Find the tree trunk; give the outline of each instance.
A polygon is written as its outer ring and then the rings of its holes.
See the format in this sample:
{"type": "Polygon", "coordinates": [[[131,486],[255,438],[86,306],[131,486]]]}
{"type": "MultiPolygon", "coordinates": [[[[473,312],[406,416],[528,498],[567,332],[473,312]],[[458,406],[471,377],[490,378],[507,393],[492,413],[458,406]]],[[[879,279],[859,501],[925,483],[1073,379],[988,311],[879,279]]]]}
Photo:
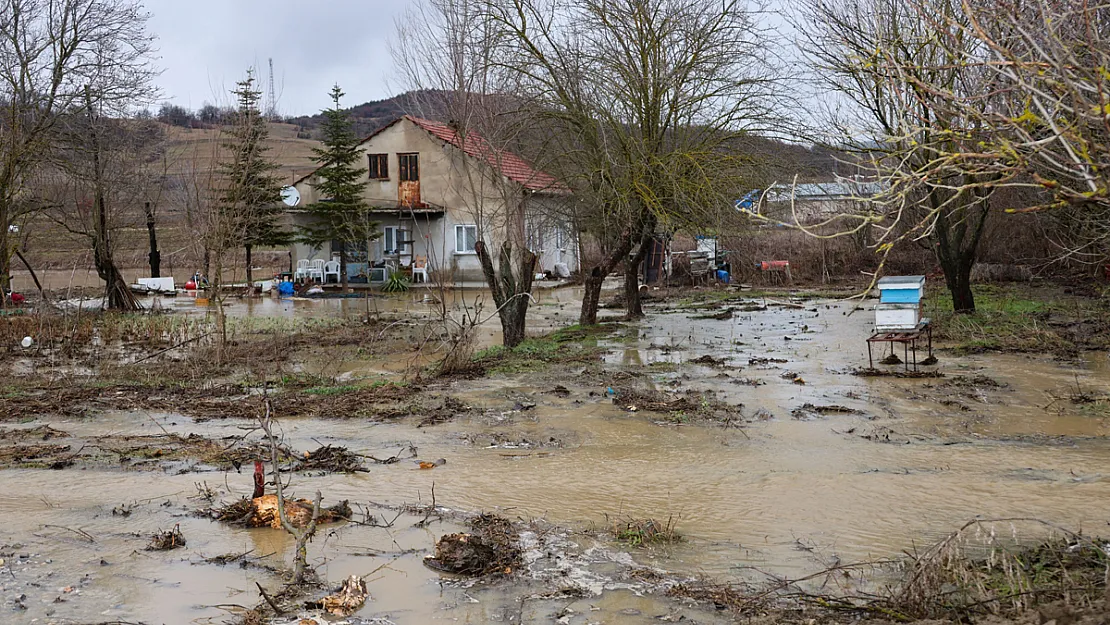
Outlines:
{"type": "Polygon", "coordinates": [[[487,284],[491,290],[501,323],[503,332],[503,346],[510,348],[517,346],[525,339],[527,311],[530,303],[530,293],[534,277],[537,258],[530,250],[520,249],[519,263],[515,271],[512,265],[512,244],[507,241],[503,243],[499,257],[500,276],[498,276],[487,247],[483,241],[478,241],[475,247],[487,284]]]}
{"type": "Polygon", "coordinates": [[[94,262],[98,275],[105,283],[106,308],[110,310],[129,311],[140,310],[139,305],[125,280],[114,263],[111,253],[110,240],[106,225],[104,202],[103,197],[97,197],[94,201],[96,214],[93,238],[94,262]]]}
{"type": "Polygon", "coordinates": [[[249,244],[245,245],[246,265],[246,276],[247,290],[248,294],[253,293],[252,254],[252,245],[249,244]]]}
{"type": "MultiPolygon", "coordinates": [[[[203,276],[205,280],[208,280],[211,273],[211,253],[210,248],[205,244],[203,251],[203,276]]],[[[198,286],[199,289],[199,283],[198,286]]]]}
{"type": "Polygon", "coordinates": [[[222,269],[223,251],[217,248],[215,262],[215,274],[209,282],[209,293],[210,303],[215,305],[217,326],[217,364],[223,364],[227,345],[227,330],[225,312],[223,306],[223,281],[222,269]]]}
{"type": "Polygon", "coordinates": [[[607,258],[592,268],[584,281],[585,291],[579,321],[580,325],[596,325],[602,285],[605,278],[612,272],[616,265],[628,255],[632,246],[632,236],[627,233],[623,233],[618,245],[607,258]]]}
{"type": "MultiPolygon", "coordinates": [[[[114,263],[112,256],[110,234],[107,219],[107,208],[100,155],[100,144],[94,123],[92,123],[93,191],[93,249],[94,263],[99,277],[104,281],[106,306],[108,310],[135,311],[141,308],[123,277],[114,263]]],[[[93,115],[90,97],[86,88],[86,104],[89,121],[93,122],[93,115]]]]}
{"type": "MultiPolygon", "coordinates": [[[[958,313],[974,313],[975,307],[970,276],[977,257],[978,248],[990,210],[989,197],[973,197],[957,209],[941,210],[937,213],[934,234],[936,241],[936,255],[952,298],[953,310],[958,313]]],[[[935,191],[928,198],[935,207],[940,202],[935,191]]]]}
{"type": "Polygon", "coordinates": [[[4,201],[0,198],[0,309],[4,309],[8,304],[7,291],[11,285],[11,278],[10,274],[11,262],[11,247],[9,241],[9,234],[8,230],[9,224],[7,206],[4,201]]]}
{"type": "Polygon", "coordinates": [[[601,273],[601,268],[596,265],[585,278],[583,282],[584,288],[582,307],[579,320],[579,325],[597,325],[597,314],[600,301],[600,292],[605,275],[601,273]]]}
{"type": "Polygon", "coordinates": [[[29,273],[39,293],[41,301],[45,303],[47,300],[47,296],[35,272],[29,263],[18,249],[15,252],[15,256],[19,258],[29,273]]]}
{"type": "Polygon", "coordinates": [[[630,320],[644,317],[639,287],[639,275],[640,267],[649,250],[651,249],[654,238],[651,232],[645,230],[640,239],[639,248],[633,256],[626,260],[624,275],[624,290],[627,316],[630,320]]]}
{"type": "Polygon", "coordinates": [[[944,273],[946,284],[951,294],[954,311],[958,313],[975,313],[975,305],[970,276],[974,261],[968,262],[962,258],[946,266],[942,260],[942,269],[944,273]]]}
{"type": "Polygon", "coordinates": [[[155,223],[155,216],[150,202],[146,202],[144,205],[146,216],[146,225],[148,230],[150,251],[149,254],[149,261],[151,277],[156,278],[160,277],[160,254],[158,250],[155,223]]]}

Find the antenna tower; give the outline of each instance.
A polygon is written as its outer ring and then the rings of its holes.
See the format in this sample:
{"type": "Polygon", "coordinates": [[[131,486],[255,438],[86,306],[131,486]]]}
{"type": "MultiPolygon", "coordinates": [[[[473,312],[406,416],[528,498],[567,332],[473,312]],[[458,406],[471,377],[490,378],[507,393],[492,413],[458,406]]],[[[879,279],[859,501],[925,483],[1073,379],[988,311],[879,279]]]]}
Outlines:
{"type": "Polygon", "coordinates": [[[274,75],[273,60],[272,57],[268,59],[269,69],[268,100],[267,117],[275,121],[277,117],[276,94],[274,82],[274,75]]]}

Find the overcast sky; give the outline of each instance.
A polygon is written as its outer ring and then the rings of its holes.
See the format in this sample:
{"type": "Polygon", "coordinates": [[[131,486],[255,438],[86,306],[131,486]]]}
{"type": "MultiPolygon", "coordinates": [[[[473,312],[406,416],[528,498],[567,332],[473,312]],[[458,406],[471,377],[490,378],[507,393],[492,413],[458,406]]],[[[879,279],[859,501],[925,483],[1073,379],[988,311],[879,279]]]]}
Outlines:
{"type": "Polygon", "coordinates": [[[287,0],[144,0],[151,17],[148,28],[158,37],[159,65],[164,71],[159,80],[165,99],[195,110],[207,102],[228,106],[233,101],[229,92],[252,65],[258,68],[264,94],[268,83],[268,59],[272,57],[279,112],[283,114],[314,114],[329,105],[328,91],[337,81],[347,94],[343,102],[346,107],[388,97],[404,90],[393,70],[388,44],[394,30],[394,18],[403,14],[411,0],[318,0],[314,2],[287,0]]]}

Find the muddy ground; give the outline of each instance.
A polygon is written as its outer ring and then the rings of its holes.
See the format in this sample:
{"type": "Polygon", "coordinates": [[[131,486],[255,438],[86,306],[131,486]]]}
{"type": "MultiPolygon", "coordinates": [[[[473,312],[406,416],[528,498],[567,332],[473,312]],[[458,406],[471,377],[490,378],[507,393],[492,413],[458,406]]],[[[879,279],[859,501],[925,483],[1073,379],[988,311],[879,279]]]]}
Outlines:
{"type": "MultiPolygon", "coordinates": [[[[725,623],[747,618],[794,622],[890,617],[889,613],[799,602],[800,593],[762,590],[795,578],[806,593],[870,596],[901,580],[900,557],[939,540],[971,518],[1033,518],[1105,536],[1110,494],[1110,364],[1105,353],[1083,352],[1068,360],[1043,354],[939,353],[927,377],[862,376],[871,315],[835,299],[693,291],[656,294],[643,321],[605,323],[599,331],[562,330],[509,352],[493,349],[498,331],[491,320],[480,328],[471,367],[439,377],[435,366],[450,334],[423,293],[366,301],[245,302],[232,304],[232,344],[220,354],[208,336],[204,312],[183,299],[166,306],[177,311],[151,324],[84,318],[6,320],[0,352],[0,510],[0,621],[20,623],[218,623],[239,620],[262,602],[256,583],[277,594],[290,561],[292,539],[280,530],[228,527],[207,511],[250,495],[252,462],[266,455],[255,418],[270,399],[282,432],[281,458],[293,497],[323,493],[325,506],[347,500],[355,511],[350,521],[327,527],[310,546],[310,560],[325,586],[364,574],[372,597],[349,623],[424,623],[440,620],[528,623],[725,623]],[[481,580],[446,575],[421,563],[442,536],[467,531],[468,517],[493,511],[514,522],[523,554],[518,569],[481,580]],[[152,535],[177,527],[187,542],[181,549],[148,551],[152,535]],[[850,563],[887,561],[831,578],[818,574],[850,563]],[[31,350],[16,345],[23,334],[37,338],[31,350]]],[[[549,332],[572,324],[577,308],[573,289],[543,295],[531,314],[535,333],[549,332]]],[[[1039,524],[1003,522],[982,530],[1028,544],[1052,534],[1039,524]]],[[[320,614],[303,607],[275,619],[291,623],[320,614]]],[[[1015,622],[1046,621],[1026,610],[1015,622]]]]}

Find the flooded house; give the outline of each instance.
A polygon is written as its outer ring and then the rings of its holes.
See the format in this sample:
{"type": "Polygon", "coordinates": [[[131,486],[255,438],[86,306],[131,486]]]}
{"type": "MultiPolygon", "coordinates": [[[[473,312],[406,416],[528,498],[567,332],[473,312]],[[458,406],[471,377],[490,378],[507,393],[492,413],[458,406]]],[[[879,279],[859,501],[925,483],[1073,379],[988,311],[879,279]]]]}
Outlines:
{"type": "MultiPolygon", "coordinates": [[[[393,271],[401,271],[418,279],[429,276],[447,283],[480,282],[484,277],[474,249],[477,241],[485,240],[495,258],[510,225],[538,256],[538,271],[562,277],[577,269],[579,253],[578,237],[560,216],[571,195],[566,186],[512,152],[496,148],[475,132],[462,132],[456,125],[403,115],[360,142],[367,178],[365,197],[381,234],[375,242],[346,242],[347,271],[352,284],[384,282],[393,271]]],[[[322,199],[316,190],[317,174],[311,173],[294,182],[294,204],[287,210],[294,226],[309,225],[314,217],[304,207],[322,199]]],[[[317,247],[297,242],[292,251],[294,264],[321,260],[330,263],[324,281],[336,281],[342,241],[333,241],[317,247]]]]}

